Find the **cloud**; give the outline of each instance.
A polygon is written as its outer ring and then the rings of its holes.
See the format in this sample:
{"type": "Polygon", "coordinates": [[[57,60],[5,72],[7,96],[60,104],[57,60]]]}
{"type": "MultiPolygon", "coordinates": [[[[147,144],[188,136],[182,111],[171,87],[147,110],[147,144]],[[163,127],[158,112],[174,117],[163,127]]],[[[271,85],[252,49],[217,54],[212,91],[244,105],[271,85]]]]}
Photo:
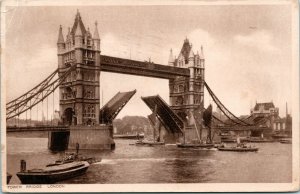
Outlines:
{"type": "Polygon", "coordinates": [[[236,35],[234,38],[235,41],[240,44],[244,46],[247,46],[252,47],[258,49],[262,51],[271,52],[276,52],[279,50],[275,45],[274,47],[273,40],[274,38],[272,34],[265,30],[260,30],[262,31],[256,31],[248,35],[236,35]]]}
{"type": "Polygon", "coordinates": [[[120,45],[122,45],[121,40],[115,36],[115,35],[111,33],[106,33],[108,34],[103,35],[101,42],[101,49],[103,53],[103,54],[108,55],[123,57],[122,54],[122,48],[121,50],[120,45]]]}
{"type": "Polygon", "coordinates": [[[214,48],[216,43],[215,39],[206,31],[201,29],[198,29],[194,30],[188,34],[188,38],[190,41],[192,43],[194,52],[197,52],[198,49],[200,52],[201,45],[205,48],[214,48]]]}

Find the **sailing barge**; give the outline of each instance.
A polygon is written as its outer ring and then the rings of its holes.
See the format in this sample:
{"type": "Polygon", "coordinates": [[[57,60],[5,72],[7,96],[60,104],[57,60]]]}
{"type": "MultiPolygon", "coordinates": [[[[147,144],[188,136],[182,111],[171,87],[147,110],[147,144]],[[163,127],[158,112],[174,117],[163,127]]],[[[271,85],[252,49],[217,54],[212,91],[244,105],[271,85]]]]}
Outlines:
{"type": "MultiPolygon", "coordinates": [[[[207,142],[206,143],[202,143],[202,138],[201,140],[202,134],[202,126],[200,126],[200,133],[199,135],[198,128],[196,122],[194,122],[194,127],[197,134],[198,139],[199,143],[185,143],[185,133],[184,136],[184,141],[183,143],[179,143],[178,142],[177,147],[182,148],[205,148],[209,149],[214,147],[214,144],[212,143],[211,128],[212,110],[212,105],[210,104],[207,109],[203,112],[203,116],[204,124],[207,128],[208,130],[207,138],[207,142]]],[[[194,114],[192,114],[194,121],[196,120],[194,114]]]]}

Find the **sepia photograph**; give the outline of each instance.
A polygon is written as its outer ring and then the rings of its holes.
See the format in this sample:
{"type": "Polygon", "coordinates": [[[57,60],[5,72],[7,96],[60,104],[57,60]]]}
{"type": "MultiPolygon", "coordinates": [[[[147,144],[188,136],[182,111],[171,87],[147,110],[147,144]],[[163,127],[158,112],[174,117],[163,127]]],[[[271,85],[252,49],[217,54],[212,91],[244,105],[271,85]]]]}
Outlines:
{"type": "Polygon", "coordinates": [[[1,5],[1,102],[2,190],[8,192],[202,192],[299,191],[299,6],[297,0],[286,0],[256,1],[252,0],[234,1],[86,1],[16,1],[4,0],[1,5]]]}

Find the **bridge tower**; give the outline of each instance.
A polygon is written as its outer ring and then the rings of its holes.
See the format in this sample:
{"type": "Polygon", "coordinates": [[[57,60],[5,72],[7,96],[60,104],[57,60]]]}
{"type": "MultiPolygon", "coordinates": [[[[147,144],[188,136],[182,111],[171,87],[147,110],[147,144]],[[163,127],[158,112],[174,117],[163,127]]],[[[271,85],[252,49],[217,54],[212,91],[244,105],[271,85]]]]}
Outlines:
{"type": "Polygon", "coordinates": [[[187,132],[186,138],[191,139],[197,138],[195,128],[195,123],[199,131],[202,126],[202,114],[204,107],[204,83],[205,61],[203,53],[203,47],[201,46],[200,52],[194,53],[192,46],[187,38],[184,41],[184,42],[180,52],[177,58],[173,56],[172,50],[170,51],[170,55],[168,64],[172,66],[183,68],[188,68],[190,71],[190,77],[187,78],[179,76],[169,81],[170,101],[171,108],[184,120],[187,132]]]}
{"type": "MultiPolygon", "coordinates": [[[[60,25],[57,45],[58,53],[58,60],[59,76],[62,76],[64,72],[68,70],[71,66],[75,68],[67,77],[59,87],[59,94],[60,116],[63,124],[69,126],[70,130],[69,142],[68,149],[74,149],[78,143],[81,149],[110,149],[114,147],[114,142],[112,138],[112,133],[113,129],[111,125],[99,125],[100,99],[100,79],[100,39],[96,21],[93,36],[88,28],[86,29],[83,23],[79,12],[77,12],[72,28],[69,28],[65,41],[64,39],[61,26],[60,25]]],[[[51,144],[55,144],[60,141],[56,139],[56,136],[51,137],[51,144]]]]}
{"type": "Polygon", "coordinates": [[[60,113],[63,123],[67,125],[92,125],[99,124],[99,110],[100,106],[99,97],[100,61],[100,40],[97,27],[97,23],[95,23],[95,30],[93,36],[91,34],[89,28],[87,30],[83,23],[79,12],[77,12],[73,26],[70,30],[70,27],[65,42],[62,33],[62,27],[60,26],[57,45],[58,51],[58,61],[59,75],[66,71],[69,67],[75,65],[76,69],[70,74],[59,88],[59,95],[60,113]]]}

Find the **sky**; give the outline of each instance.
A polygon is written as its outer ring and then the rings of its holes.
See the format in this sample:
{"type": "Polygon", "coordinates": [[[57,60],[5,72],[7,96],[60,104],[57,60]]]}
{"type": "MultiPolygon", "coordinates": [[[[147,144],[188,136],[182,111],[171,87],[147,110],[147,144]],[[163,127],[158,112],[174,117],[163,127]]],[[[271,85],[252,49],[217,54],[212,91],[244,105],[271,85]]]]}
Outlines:
{"type": "MultiPolygon", "coordinates": [[[[57,43],[59,25],[62,25],[65,37],[68,27],[72,27],[78,8],[85,26],[90,28],[93,35],[95,21],[98,21],[98,28],[101,40],[101,54],[144,61],[150,58],[153,62],[167,65],[170,48],[177,57],[185,38],[189,38],[195,53],[203,46],[205,58],[205,80],[213,91],[227,108],[236,115],[245,115],[250,113],[250,109],[258,102],[273,102],[279,109],[281,117],[285,115],[285,104],[288,103],[290,112],[292,101],[292,88],[291,9],[289,5],[172,5],[156,5],[150,6],[62,6],[10,7],[6,13],[5,56],[6,90],[6,100],[10,101],[24,93],[40,82],[57,68],[57,43]]],[[[140,115],[145,116],[150,114],[150,110],[139,97],[159,94],[165,101],[169,102],[169,91],[168,80],[136,76],[102,72],[100,80],[101,106],[119,91],[138,90],[135,95],[120,113],[118,118],[128,115],[140,115]]],[[[205,106],[213,102],[205,90],[205,106]]],[[[58,109],[58,98],[55,94],[55,109],[58,109]]]]}

